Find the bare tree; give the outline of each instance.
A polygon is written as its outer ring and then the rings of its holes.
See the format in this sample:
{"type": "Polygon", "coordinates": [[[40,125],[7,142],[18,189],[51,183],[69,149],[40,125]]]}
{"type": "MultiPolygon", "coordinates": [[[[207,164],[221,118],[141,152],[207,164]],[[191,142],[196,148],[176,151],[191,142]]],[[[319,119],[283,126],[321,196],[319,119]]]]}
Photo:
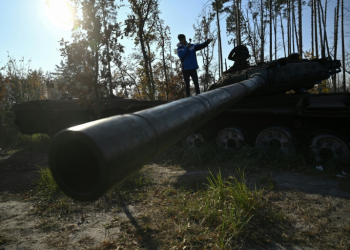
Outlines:
{"type": "Polygon", "coordinates": [[[323,59],[325,56],[325,50],[324,41],[322,33],[321,17],[320,0],[316,0],[317,2],[317,9],[318,17],[319,27],[320,39],[321,51],[321,55],[323,59]]]}
{"type": "Polygon", "coordinates": [[[264,62],[264,41],[265,43],[264,34],[264,11],[263,0],[261,0],[260,4],[261,10],[261,31],[260,35],[261,39],[261,46],[260,50],[261,50],[260,58],[260,62],[264,62]]]}
{"type": "Polygon", "coordinates": [[[270,63],[272,60],[272,0],[269,0],[269,30],[270,34],[269,35],[270,37],[269,41],[270,51],[270,63]]]}
{"type": "Polygon", "coordinates": [[[287,0],[287,9],[288,13],[287,17],[288,21],[287,22],[288,26],[287,24],[288,30],[288,54],[291,54],[292,52],[292,33],[291,35],[292,28],[291,19],[292,21],[291,14],[291,0],[287,0]]]}
{"type": "Polygon", "coordinates": [[[342,17],[341,21],[341,25],[342,31],[341,29],[342,43],[342,56],[343,74],[343,88],[344,94],[346,91],[346,84],[345,73],[346,75],[345,68],[345,49],[344,32],[344,0],[340,0],[342,1],[341,4],[342,4],[341,9],[341,17],[342,17]]]}
{"type": "MultiPolygon", "coordinates": [[[[337,0],[337,5],[335,9],[334,10],[335,14],[334,12],[334,60],[336,60],[337,56],[338,38],[338,32],[339,16],[339,12],[340,0],[337,0]]],[[[336,75],[333,75],[333,80],[332,78],[333,86],[333,91],[336,92],[337,90],[337,86],[336,75]]]]}
{"type": "Polygon", "coordinates": [[[292,41],[293,53],[295,53],[295,40],[297,41],[298,39],[296,38],[294,41],[294,35],[298,34],[297,33],[296,28],[295,13],[295,5],[294,1],[296,0],[292,0],[292,27],[291,25],[292,33],[292,41]]]}
{"type": "Polygon", "coordinates": [[[222,50],[221,37],[220,20],[219,15],[223,8],[223,3],[226,1],[220,0],[214,0],[213,4],[212,2],[213,9],[214,9],[216,13],[217,25],[217,30],[218,36],[217,34],[218,40],[218,50],[219,68],[220,68],[219,73],[219,75],[220,77],[223,71],[223,65],[222,50]]]}
{"type": "Polygon", "coordinates": [[[317,0],[313,0],[314,12],[314,22],[315,42],[316,58],[319,58],[318,49],[318,42],[317,25],[317,4],[316,6],[317,0]]]}
{"type": "MultiPolygon", "coordinates": [[[[199,41],[205,41],[214,36],[213,30],[212,32],[210,28],[210,27],[214,17],[211,13],[203,13],[200,20],[197,20],[197,26],[194,25],[193,27],[195,31],[195,38],[199,41]]],[[[203,82],[204,87],[204,91],[208,91],[207,90],[209,86],[210,78],[210,66],[213,59],[213,55],[215,43],[215,41],[213,41],[210,46],[207,46],[206,48],[199,51],[199,55],[201,56],[203,60],[204,78],[202,82],[203,82]]]]}
{"type": "MultiPolygon", "coordinates": [[[[323,11],[323,8],[321,2],[319,2],[320,6],[320,8],[322,16],[322,21],[324,33],[323,38],[324,36],[324,51],[327,47],[327,52],[328,56],[330,55],[328,43],[327,33],[326,30],[327,10],[327,0],[325,0],[325,11],[323,11]]],[[[325,55],[325,52],[324,53],[325,55]]]]}
{"type": "Polygon", "coordinates": [[[286,57],[287,56],[286,53],[285,41],[284,36],[284,28],[282,20],[282,17],[280,13],[280,16],[281,27],[282,35],[283,44],[284,52],[284,56],[286,57]]]}
{"type": "Polygon", "coordinates": [[[299,32],[299,49],[298,49],[300,57],[302,58],[303,57],[303,53],[302,36],[302,5],[301,0],[298,0],[298,16],[299,32]]]}
{"type": "Polygon", "coordinates": [[[314,9],[313,0],[311,0],[311,7],[310,5],[311,9],[311,40],[312,52],[312,56],[313,58],[315,53],[314,49],[315,51],[314,42],[314,24],[313,26],[314,20],[314,9]]]}
{"type": "Polygon", "coordinates": [[[237,46],[241,45],[242,41],[241,30],[241,0],[233,0],[233,6],[235,9],[236,14],[235,17],[236,30],[237,46]]]}

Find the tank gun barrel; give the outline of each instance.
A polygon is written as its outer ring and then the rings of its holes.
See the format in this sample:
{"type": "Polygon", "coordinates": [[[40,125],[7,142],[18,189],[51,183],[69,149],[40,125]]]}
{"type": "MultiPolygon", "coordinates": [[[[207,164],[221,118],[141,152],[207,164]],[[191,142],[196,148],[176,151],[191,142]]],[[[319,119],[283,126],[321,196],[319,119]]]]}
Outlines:
{"type": "Polygon", "coordinates": [[[247,80],[231,85],[188,98],[183,99],[131,114],[115,116],[87,123],[66,129],[60,132],[54,137],[50,146],[49,157],[50,168],[54,178],[61,190],[69,196],[79,201],[94,201],[140,168],[154,157],[203,125],[211,119],[222,112],[241,99],[257,90],[265,87],[267,83],[264,77],[260,75],[253,75],[247,80]]]}

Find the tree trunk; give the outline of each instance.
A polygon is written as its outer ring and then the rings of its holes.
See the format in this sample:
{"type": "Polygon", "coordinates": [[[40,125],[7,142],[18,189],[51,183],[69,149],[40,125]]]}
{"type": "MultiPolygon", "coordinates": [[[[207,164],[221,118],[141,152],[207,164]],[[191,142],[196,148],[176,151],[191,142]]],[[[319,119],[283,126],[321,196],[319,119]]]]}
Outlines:
{"type": "Polygon", "coordinates": [[[277,12],[275,9],[274,18],[274,44],[275,54],[274,52],[275,56],[275,60],[277,60],[277,12]]]}
{"type": "MultiPolygon", "coordinates": [[[[150,100],[154,100],[154,93],[150,93],[152,92],[151,89],[152,89],[151,84],[152,86],[151,82],[149,68],[149,58],[146,51],[144,38],[143,35],[143,31],[144,25],[142,20],[141,22],[138,26],[138,30],[139,40],[141,46],[141,50],[143,55],[144,63],[146,78],[146,82],[148,86],[149,90],[149,91],[148,95],[150,100]]],[[[139,15],[139,19],[142,19],[142,15],[140,13],[139,15]]]]}
{"type": "Polygon", "coordinates": [[[314,35],[315,39],[315,44],[316,58],[319,58],[318,49],[318,42],[317,27],[317,8],[316,1],[318,0],[313,0],[314,10],[314,27],[315,37],[314,35]]]}
{"type": "Polygon", "coordinates": [[[280,19],[281,25],[282,37],[284,52],[284,57],[286,57],[286,49],[284,35],[284,29],[282,19],[281,12],[280,14],[280,19]]]}
{"type": "Polygon", "coordinates": [[[233,40],[233,44],[235,48],[236,46],[235,40],[239,41],[238,40],[239,35],[238,28],[238,20],[237,16],[238,8],[238,0],[233,0],[233,6],[232,4],[233,12],[235,12],[234,17],[235,15],[235,27],[236,27],[235,31],[235,35],[236,39],[233,40]]]}
{"type": "Polygon", "coordinates": [[[339,12],[340,0],[337,0],[337,7],[335,9],[335,20],[334,24],[335,22],[334,33],[334,60],[336,60],[337,56],[338,39],[338,34],[339,18],[339,12]]]}
{"type": "Polygon", "coordinates": [[[342,43],[342,56],[343,74],[343,90],[345,94],[346,92],[346,81],[345,77],[346,73],[345,70],[345,49],[344,32],[344,0],[342,0],[341,15],[341,23],[342,31],[341,29],[342,43]]]}
{"type": "Polygon", "coordinates": [[[288,55],[292,54],[291,53],[291,47],[292,49],[291,44],[291,0],[287,0],[287,26],[288,32],[287,36],[288,46],[288,55]]]}
{"type": "Polygon", "coordinates": [[[303,57],[303,53],[302,38],[302,5],[301,0],[298,0],[298,14],[299,30],[299,53],[301,59],[303,57]]]}
{"type": "Polygon", "coordinates": [[[313,58],[315,53],[314,52],[315,47],[314,49],[314,23],[313,25],[314,20],[312,19],[314,19],[313,15],[314,13],[314,9],[313,0],[311,2],[311,38],[312,52],[312,56],[313,58]]]}
{"type": "Polygon", "coordinates": [[[260,62],[264,62],[264,26],[263,19],[264,13],[263,0],[261,0],[261,53],[260,62]]]}
{"type": "Polygon", "coordinates": [[[121,71],[122,75],[123,83],[124,91],[124,95],[127,99],[129,96],[127,89],[127,86],[124,75],[121,71]]]}
{"type": "MultiPolygon", "coordinates": [[[[255,64],[257,64],[256,52],[255,39],[251,37],[254,36],[251,34],[255,34],[255,24],[253,19],[254,29],[253,33],[250,26],[250,22],[249,21],[247,22],[248,36],[248,42],[249,42],[252,49],[252,54],[254,58],[255,64]]],[[[248,12],[248,8],[247,10],[247,20],[249,15],[248,12]]]]}
{"type": "Polygon", "coordinates": [[[215,0],[216,8],[217,16],[216,14],[217,20],[218,36],[218,46],[219,62],[220,67],[219,70],[219,74],[221,77],[223,70],[223,63],[222,54],[221,37],[220,27],[219,12],[217,2],[219,0],[215,0]]]}
{"type": "Polygon", "coordinates": [[[148,50],[147,53],[148,53],[149,71],[150,81],[152,90],[152,94],[153,98],[152,100],[155,100],[156,92],[155,88],[155,84],[153,74],[152,62],[150,57],[151,53],[150,45],[148,41],[147,40],[146,45],[148,50]]]}
{"type": "Polygon", "coordinates": [[[107,61],[108,65],[109,77],[109,95],[112,96],[113,96],[113,89],[112,82],[111,67],[109,57],[110,57],[109,52],[109,42],[107,42],[107,61]]]}
{"type": "Polygon", "coordinates": [[[165,77],[166,85],[166,100],[170,99],[169,98],[168,94],[169,90],[169,79],[167,69],[165,58],[165,45],[164,38],[161,39],[163,39],[162,46],[162,57],[163,69],[165,77]]]}
{"type": "MultiPolygon", "coordinates": [[[[295,6],[293,9],[293,19],[294,27],[295,39],[297,47],[298,53],[299,51],[299,42],[297,28],[296,20],[295,15],[295,10],[294,12],[295,6]]],[[[294,42],[293,45],[293,50],[294,50],[293,52],[295,53],[294,46],[294,42]]]]}
{"type": "Polygon", "coordinates": [[[317,7],[318,11],[318,16],[319,28],[320,38],[321,50],[321,54],[322,58],[325,58],[325,51],[324,42],[322,34],[321,16],[320,13],[321,12],[320,7],[320,0],[315,0],[318,1],[317,7]]]}
{"type": "MultiPolygon", "coordinates": [[[[111,71],[110,59],[109,48],[110,34],[108,38],[107,35],[106,36],[106,45],[107,55],[106,60],[107,58],[107,63],[109,75],[108,79],[109,81],[109,95],[112,96],[113,96],[113,91],[111,71]]],[[[104,30],[106,31],[107,29],[106,14],[106,10],[104,9],[102,10],[103,14],[103,18],[104,30]]],[[[106,34],[106,32],[104,33],[106,34]]],[[[104,7],[105,9],[105,6],[104,7]]]]}
{"type": "Polygon", "coordinates": [[[166,100],[170,99],[169,98],[168,94],[169,90],[169,80],[167,68],[165,54],[165,40],[163,28],[161,21],[159,24],[159,31],[161,38],[160,36],[161,41],[161,45],[162,61],[163,70],[165,79],[166,87],[166,100]]]}
{"type": "Polygon", "coordinates": [[[294,0],[292,0],[292,14],[291,19],[292,17],[291,24],[291,31],[292,41],[293,53],[295,53],[295,45],[294,36],[295,20],[295,15],[294,10],[295,12],[294,0]]]}
{"type": "Polygon", "coordinates": [[[237,44],[238,46],[241,45],[241,32],[240,17],[241,17],[240,10],[241,5],[240,1],[242,0],[237,0],[236,9],[236,23],[237,27],[236,25],[237,35],[238,35],[237,38],[237,44]]]}
{"type": "Polygon", "coordinates": [[[270,37],[269,41],[270,49],[270,63],[272,60],[272,0],[269,0],[269,29],[270,35],[269,33],[270,37]]]}
{"type": "MultiPolygon", "coordinates": [[[[340,0],[337,0],[337,5],[335,9],[334,20],[334,59],[335,61],[337,57],[337,53],[338,37],[338,32],[339,16],[339,12],[340,0]]],[[[337,92],[336,75],[333,75],[333,90],[335,94],[337,92]]]]}
{"type": "Polygon", "coordinates": [[[206,49],[207,51],[206,56],[207,54],[206,58],[205,69],[205,80],[204,91],[207,91],[209,83],[209,45],[206,49]]]}
{"type": "Polygon", "coordinates": [[[97,104],[97,118],[100,118],[101,116],[101,108],[99,95],[98,88],[98,84],[99,66],[99,60],[98,45],[95,45],[95,73],[94,86],[95,96],[97,104]]]}
{"type": "Polygon", "coordinates": [[[322,21],[324,32],[324,47],[325,45],[324,51],[326,47],[327,48],[328,58],[330,55],[328,43],[326,28],[326,22],[327,14],[326,16],[327,10],[327,0],[325,0],[325,11],[323,11],[323,8],[321,2],[319,2],[322,16],[322,21]]]}

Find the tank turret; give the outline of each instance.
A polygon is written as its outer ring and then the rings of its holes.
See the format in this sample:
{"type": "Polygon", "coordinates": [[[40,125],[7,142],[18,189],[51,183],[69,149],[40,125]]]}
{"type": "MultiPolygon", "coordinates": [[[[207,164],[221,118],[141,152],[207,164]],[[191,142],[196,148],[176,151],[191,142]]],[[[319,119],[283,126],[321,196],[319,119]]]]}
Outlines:
{"type": "Polygon", "coordinates": [[[212,87],[210,91],[188,98],[183,99],[131,114],[125,115],[119,115],[79,125],[62,131],[53,138],[49,154],[49,164],[54,178],[61,189],[68,195],[78,200],[85,201],[91,201],[96,199],[139,169],[151,159],[204,125],[215,123],[220,115],[235,106],[234,104],[253,93],[265,93],[303,87],[308,84],[326,79],[333,73],[338,72],[339,64],[333,65],[333,61],[328,60],[324,61],[304,61],[297,63],[291,63],[271,65],[266,68],[249,69],[242,74],[235,76],[228,76],[222,79],[212,87]]]}
{"type": "Polygon", "coordinates": [[[247,65],[245,60],[247,59],[246,53],[243,53],[243,56],[237,57],[234,65],[228,70],[223,73],[223,77],[216,83],[210,86],[209,90],[211,90],[225,86],[248,79],[255,74],[261,74],[268,82],[268,87],[260,90],[255,93],[254,95],[274,93],[284,93],[287,91],[293,90],[296,92],[301,92],[313,88],[315,84],[327,79],[333,74],[340,72],[340,60],[333,60],[330,58],[314,59],[310,60],[304,59],[299,59],[299,54],[292,54],[287,58],[283,58],[267,63],[262,66],[255,66],[251,67],[247,65]]]}

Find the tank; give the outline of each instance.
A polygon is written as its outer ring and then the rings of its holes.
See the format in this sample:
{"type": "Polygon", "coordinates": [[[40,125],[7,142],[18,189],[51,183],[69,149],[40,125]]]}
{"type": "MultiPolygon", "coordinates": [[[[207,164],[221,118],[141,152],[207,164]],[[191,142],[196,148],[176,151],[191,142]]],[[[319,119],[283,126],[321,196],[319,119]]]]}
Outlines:
{"type": "MultiPolygon", "coordinates": [[[[266,149],[276,148],[284,154],[290,154],[298,147],[303,149],[308,157],[312,158],[318,164],[330,159],[333,159],[349,167],[350,155],[349,143],[350,139],[350,93],[309,94],[306,90],[313,88],[317,84],[340,71],[340,61],[327,58],[308,60],[300,60],[298,54],[292,54],[288,58],[284,58],[263,65],[251,67],[247,66],[238,68],[234,67],[223,73],[223,78],[209,88],[211,90],[232,84],[248,78],[256,74],[262,74],[268,83],[268,87],[255,91],[253,94],[227,109],[196,132],[194,138],[200,138],[204,140],[214,140],[218,147],[235,151],[245,144],[266,149]]],[[[192,141],[187,144],[191,145],[192,141]]]]}
{"type": "MultiPolygon", "coordinates": [[[[94,108],[94,104],[93,100],[89,105],[84,105],[77,99],[71,99],[55,100],[40,100],[24,102],[14,105],[14,110],[16,118],[15,122],[19,128],[21,133],[30,135],[37,133],[47,134],[52,136],[61,130],[70,127],[98,119],[94,108]]],[[[133,112],[145,109],[166,103],[166,101],[141,101],[118,97],[110,97],[101,99],[101,118],[133,112]]]]}
{"type": "MultiPolygon", "coordinates": [[[[56,134],[51,143],[49,154],[49,162],[52,174],[59,187],[69,196],[80,201],[90,201],[95,200],[136,171],[153,158],[190,134],[202,133],[204,139],[214,139],[221,148],[238,149],[243,143],[252,141],[258,146],[278,147],[281,152],[287,154],[292,152],[294,135],[293,127],[306,134],[303,130],[307,124],[318,124],[323,130],[327,128],[347,128],[349,109],[348,95],[315,96],[304,93],[286,95],[282,93],[286,90],[295,89],[301,92],[335,73],[339,72],[340,62],[326,59],[309,61],[305,60],[293,63],[285,60],[263,67],[248,68],[238,74],[229,72],[207,92],[131,114],[119,115],[91,122],[66,129],[56,134]],[[320,118],[339,117],[339,121],[330,121],[326,124],[318,123],[327,119],[316,120],[320,118]],[[334,107],[329,110],[320,112],[326,105],[334,107]],[[329,116],[331,111],[335,116],[329,116]],[[329,102],[334,99],[333,105],[329,102]]],[[[333,133],[325,132],[312,137],[312,147],[317,148],[313,153],[321,157],[320,151],[325,154],[340,154],[340,160],[346,160],[348,147],[345,140],[333,133]]],[[[200,137],[191,136],[196,139],[200,137]]]]}

